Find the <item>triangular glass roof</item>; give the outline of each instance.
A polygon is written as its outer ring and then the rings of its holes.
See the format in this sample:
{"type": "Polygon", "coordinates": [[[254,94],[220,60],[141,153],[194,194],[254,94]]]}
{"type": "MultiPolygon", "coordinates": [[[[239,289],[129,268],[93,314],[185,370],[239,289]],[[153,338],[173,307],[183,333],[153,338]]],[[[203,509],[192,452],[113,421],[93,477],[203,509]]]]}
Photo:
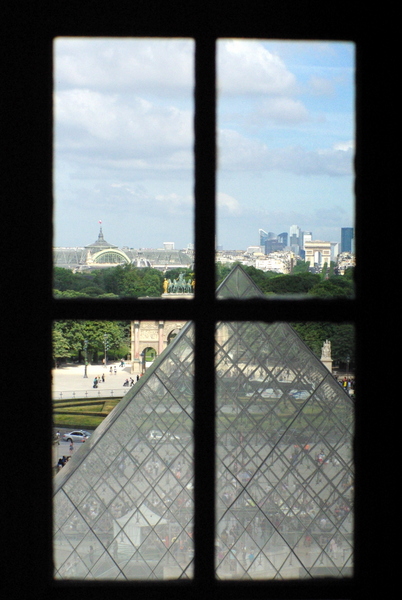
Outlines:
{"type": "Polygon", "coordinates": [[[240,265],[236,265],[221,284],[217,291],[217,296],[220,298],[225,298],[248,299],[255,297],[263,297],[264,295],[258,287],[243,269],[240,265]]]}
{"type": "MultiPolygon", "coordinates": [[[[353,504],[353,474],[351,444],[353,432],[353,402],[317,357],[313,355],[290,326],[283,323],[225,322],[217,324],[216,343],[217,396],[216,401],[216,467],[217,471],[216,576],[221,579],[276,579],[350,575],[352,571],[353,504]]],[[[54,557],[56,578],[101,579],[160,579],[192,577],[193,473],[193,394],[194,330],[189,322],[144,375],[55,478],[54,515],[54,557]]],[[[236,266],[218,289],[218,297],[250,298],[263,295],[241,267],[236,266]]]]}

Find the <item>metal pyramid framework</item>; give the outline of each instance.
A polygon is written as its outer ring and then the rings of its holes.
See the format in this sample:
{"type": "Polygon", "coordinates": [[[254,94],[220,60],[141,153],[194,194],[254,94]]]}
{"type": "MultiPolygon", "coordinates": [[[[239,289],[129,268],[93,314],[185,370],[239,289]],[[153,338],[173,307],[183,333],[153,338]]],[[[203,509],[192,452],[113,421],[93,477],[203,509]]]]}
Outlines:
{"type": "MultiPolygon", "coordinates": [[[[353,405],[351,400],[320,361],[309,350],[290,326],[283,323],[226,322],[216,324],[216,370],[217,386],[216,409],[216,577],[220,579],[294,579],[323,576],[344,577],[352,574],[353,500],[353,471],[351,445],[353,430],[353,405]]],[[[193,551],[193,446],[192,442],[194,338],[193,326],[189,322],[177,337],[55,478],[54,511],[54,555],[55,577],[65,579],[148,579],[191,578],[193,551]]],[[[219,297],[250,298],[263,295],[240,266],[235,267],[218,289],[219,297]]]]}

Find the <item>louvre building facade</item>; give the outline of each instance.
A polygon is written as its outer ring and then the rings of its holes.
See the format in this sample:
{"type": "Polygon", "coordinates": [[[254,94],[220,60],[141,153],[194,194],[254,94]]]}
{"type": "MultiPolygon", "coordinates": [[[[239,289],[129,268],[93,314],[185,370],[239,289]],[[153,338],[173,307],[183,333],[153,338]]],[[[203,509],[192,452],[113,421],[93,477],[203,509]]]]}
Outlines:
{"type": "MultiPolygon", "coordinates": [[[[221,322],[216,329],[216,524],[215,565],[217,579],[295,579],[326,576],[343,577],[353,574],[353,466],[352,462],[353,402],[320,361],[306,346],[287,323],[221,322]]],[[[193,396],[194,330],[189,322],[138,382],[57,475],[54,484],[54,573],[56,579],[148,580],[191,578],[193,571],[193,396]]],[[[218,289],[220,297],[250,298],[262,294],[240,267],[236,267],[218,289]]]]}

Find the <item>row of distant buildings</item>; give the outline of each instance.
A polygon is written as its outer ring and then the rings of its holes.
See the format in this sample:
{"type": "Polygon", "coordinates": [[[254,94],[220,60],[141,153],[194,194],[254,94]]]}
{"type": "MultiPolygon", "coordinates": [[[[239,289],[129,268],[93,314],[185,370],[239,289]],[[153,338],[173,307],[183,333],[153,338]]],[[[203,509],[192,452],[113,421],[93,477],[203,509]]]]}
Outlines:
{"type": "Polygon", "coordinates": [[[75,272],[84,272],[102,269],[120,265],[131,264],[139,268],[152,267],[164,271],[178,267],[191,268],[194,261],[192,249],[186,251],[175,250],[173,242],[165,242],[162,249],[151,249],[119,247],[105,240],[101,226],[98,237],[93,243],[80,247],[58,247],[53,249],[54,266],[69,269],[75,272]]]}
{"type": "MultiPolygon", "coordinates": [[[[313,240],[311,232],[302,232],[298,226],[292,226],[289,233],[276,234],[259,229],[259,246],[249,246],[246,250],[235,250],[229,251],[217,250],[217,261],[226,264],[236,262],[265,271],[272,271],[285,274],[291,273],[297,261],[304,260],[310,262],[310,269],[320,271],[324,265],[336,261],[338,273],[343,274],[346,268],[354,265],[354,228],[342,228],[341,233],[341,244],[317,240],[313,240]]],[[[194,248],[190,245],[186,250],[176,250],[173,242],[164,242],[162,249],[152,249],[120,247],[105,241],[101,226],[97,240],[87,246],[68,248],[54,248],[54,266],[70,269],[75,272],[85,272],[119,265],[130,264],[140,268],[151,267],[164,271],[175,268],[194,268],[194,248]]]]}
{"type": "Polygon", "coordinates": [[[304,260],[308,260],[312,245],[328,244],[331,250],[331,260],[341,253],[347,253],[354,254],[354,227],[349,227],[341,228],[341,243],[335,242],[326,242],[314,240],[311,232],[302,231],[297,225],[291,225],[289,234],[285,232],[278,234],[259,229],[259,245],[264,254],[268,255],[276,251],[280,251],[286,248],[290,249],[294,254],[304,260]]]}
{"type": "MultiPolygon", "coordinates": [[[[336,263],[338,272],[343,274],[347,267],[355,266],[354,249],[354,228],[350,227],[341,228],[341,243],[318,240],[314,240],[311,232],[302,231],[297,225],[291,225],[289,233],[285,232],[278,234],[259,229],[259,245],[247,247],[248,264],[253,264],[256,268],[267,271],[275,271],[283,273],[291,273],[294,265],[299,259],[309,262],[311,270],[320,271],[324,264],[336,263]]],[[[220,257],[223,263],[224,256],[220,257]]]]}

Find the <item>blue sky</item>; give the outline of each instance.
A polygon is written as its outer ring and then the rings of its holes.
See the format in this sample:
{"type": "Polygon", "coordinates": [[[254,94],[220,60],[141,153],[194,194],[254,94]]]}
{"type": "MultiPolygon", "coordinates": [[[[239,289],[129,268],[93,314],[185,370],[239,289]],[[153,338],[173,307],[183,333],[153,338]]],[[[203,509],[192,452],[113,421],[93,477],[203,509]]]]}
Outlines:
{"type": "MultiPolygon", "coordinates": [[[[55,41],[54,146],[55,246],[84,246],[96,239],[101,219],[105,239],[119,246],[140,247],[161,247],[164,241],[173,241],[178,249],[193,243],[193,66],[194,46],[191,40],[156,40],[61,38],[55,41]]],[[[280,233],[295,225],[313,233],[313,239],[340,241],[340,228],[353,226],[354,83],[354,46],[346,43],[221,40],[218,44],[218,187],[217,243],[227,249],[239,249],[258,244],[258,228],[280,233]]]]}

